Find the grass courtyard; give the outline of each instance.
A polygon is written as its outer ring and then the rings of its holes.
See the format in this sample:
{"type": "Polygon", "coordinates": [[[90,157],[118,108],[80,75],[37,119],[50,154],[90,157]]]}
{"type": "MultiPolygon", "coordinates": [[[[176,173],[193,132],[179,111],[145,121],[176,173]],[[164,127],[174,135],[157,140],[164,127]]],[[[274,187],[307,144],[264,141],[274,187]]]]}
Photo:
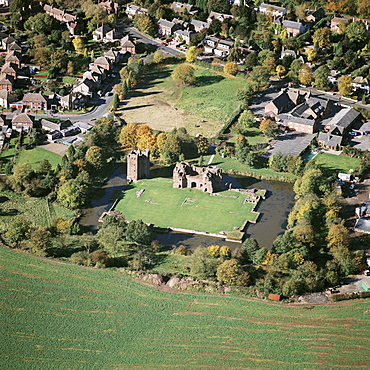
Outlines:
{"type": "Polygon", "coordinates": [[[322,167],[325,172],[331,173],[336,173],[340,172],[347,173],[352,169],[353,170],[361,164],[361,160],[357,158],[352,158],[348,156],[344,155],[338,155],[322,152],[321,151],[314,159],[315,162],[322,167]]]}
{"type": "Polygon", "coordinates": [[[241,227],[246,220],[251,220],[256,221],[258,217],[258,213],[251,212],[254,204],[246,203],[243,205],[247,195],[226,191],[220,193],[237,196],[237,198],[233,198],[221,196],[212,196],[199,190],[193,189],[174,189],[172,179],[156,178],[155,179],[143,180],[133,184],[124,192],[123,197],[117,204],[116,209],[122,212],[127,220],[141,219],[147,223],[152,223],[156,226],[182,228],[211,233],[218,233],[222,231],[232,231],[234,227],[241,227]],[[135,193],[145,188],[145,192],[138,198],[135,193]]]}

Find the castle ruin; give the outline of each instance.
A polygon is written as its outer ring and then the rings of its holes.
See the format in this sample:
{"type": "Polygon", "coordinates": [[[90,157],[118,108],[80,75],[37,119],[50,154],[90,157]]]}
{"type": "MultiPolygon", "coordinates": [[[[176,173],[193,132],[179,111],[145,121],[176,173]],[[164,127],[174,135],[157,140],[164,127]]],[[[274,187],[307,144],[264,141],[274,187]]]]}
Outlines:
{"type": "Polygon", "coordinates": [[[140,150],[133,150],[128,154],[127,159],[127,180],[134,182],[136,182],[140,179],[144,179],[149,176],[150,164],[150,151],[147,149],[142,151],[140,150]]]}
{"type": "Polygon", "coordinates": [[[190,163],[183,162],[181,163],[177,163],[174,169],[173,174],[173,188],[193,188],[201,190],[204,192],[212,193],[216,191],[222,190],[223,185],[222,178],[222,172],[219,168],[212,166],[206,166],[202,167],[188,164],[190,163]]]}

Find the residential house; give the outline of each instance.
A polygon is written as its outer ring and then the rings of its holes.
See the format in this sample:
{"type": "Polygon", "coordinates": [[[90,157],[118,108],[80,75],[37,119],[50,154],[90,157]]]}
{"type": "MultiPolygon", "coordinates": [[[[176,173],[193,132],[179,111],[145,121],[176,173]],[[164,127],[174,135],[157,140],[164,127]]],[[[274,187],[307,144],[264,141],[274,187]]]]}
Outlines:
{"type": "Polygon", "coordinates": [[[3,108],[7,109],[9,106],[9,94],[8,90],[0,90],[0,106],[3,108]]]}
{"type": "Polygon", "coordinates": [[[220,39],[215,49],[214,50],[214,54],[218,56],[223,57],[227,56],[232,48],[233,48],[234,42],[235,41],[220,39]]]}
{"type": "Polygon", "coordinates": [[[279,95],[265,106],[265,114],[267,115],[271,115],[275,116],[281,113],[287,112],[294,108],[296,104],[292,100],[286,90],[283,90],[279,95]]]}
{"type": "Polygon", "coordinates": [[[100,75],[100,80],[103,80],[105,77],[106,69],[105,69],[98,65],[92,65],[89,70],[91,73],[95,73],[99,75],[100,75]]]}
{"type": "Polygon", "coordinates": [[[95,85],[96,88],[99,88],[101,83],[102,77],[102,75],[97,73],[90,70],[84,72],[82,78],[84,80],[88,80],[92,81],[95,85]]]}
{"type": "Polygon", "coordinates": [[[81,133],[84,134],[86,134],[92,129],[93,125],[86,122],[78,121],[73,124],[73,126],[79,128],[81,133]]]}
{"type": "Polygon", "coordinates": [[[328,112],[329,104],[329,100],[325,99],[315,98],[309,98],[304,102],[293,109],[290,113],[294,116],[303,118],[308,119],[312,119],[317,120],[322,117],[328,112]]]}
{"type": "Polygon", "coordinates": [[[353,18],[351,17],[344,16],[340,17],[335,17],[331,20],[330,27],[331,31],[338,33],[340,32],[340,30],[339,25],[342,23],[351,23],[353,22],[353,18]]]}
{"type": "Polygon", "coordinates": [[[73,92],[69,94],[60,98],[60,104],[63,109],[70,110],[76,110],[81,108],[84,107],[87,101],[87,96],[83,94],[80,92],[73,92]]]}
{"type": "Polygon", "coordinates": [[[176,24],[172,22],[161,18],[162,19],[159,19],[157,23],[158,27],[158,34],[164,36],[169,36],[173,34],[178,28],[179,30],[179,25],[176,24]]]}
{"type": "Polygon", "coordinates": [[[261,3],[258,9],[261,13],[271,15],[275,18],[285,16],[287,12],[287,9],[283,7],[280,7],[275,5],[263,3],[261,3]]]}
{"type": "Polygon", "coordinates": [[[148,9],[142,7],[134,4],[128,4],[126,8],[126,13],[129,18],[132,19],[137,15],[141,14],[146,15],[148,15],[148,9]]]}
{"type": "Polygon", "coordinates": [[[110,50],[104,53],[104,57],[111,61],[112,64],[116,63],[118,60],[120,55],[119,52],[112,49],[110,49],[110,50]]]}
{"type": "Polygon", "coordinates": [[[299,22],[287,20],[283,20],[281,23],[282,26],[286,29],[288,38],[289,37],[293,37],[303,33],[307,31],[308,27],[308,26],[299,21],[299,22]]]}
{"type": "Polygon", "coordinates": [[[18,132],[27,131],[31,130],[34,126],[34,118],[31,116],[25,113],[20,113],[22,114],[15,115],[12,120],[12,129],[17,131],[18,132]]]}
{"type": "Polygon", "coordinates": [[[217,37],[213,36],[206,36],[203,41],[204,53],[209,54],[213,54],[216,47],[217,47],[218,43],[221,40],[217,37]]]}
{"type": "Polygon", "coordinates": [[[342,140],[342,136],[336,135],[330,133],[320,132],[318,136],[317,140],[320,146],[326,149],[334,150],[338,150],[341,148],[342,140]]]}
{"type": "Polygon", "coordinates": [[[8,45],[13,44],[11,43],[16,42],[16,39],[15,38],[11,36],[7,36],[7,37],[1,39],[1,45],[2,49],[8,50],[8,45]]]}
{"type": "Polygon", "coordinates": [[[110,0],[106,1],[99,2],[99,5],[109,14],[117,14],[119,10],[119,4],[114,2],[115,1],[108,1],[110,0]]]}
{"type": "Polygon", "coordinates": [[[121,34],[114,29],[107,25],[102,25],[102,26],[96,29],[93,33],[93,40],[96,41],[110,42],[114,42],[119,40],[121,36],[121,34]]]}
{"type": "Polygon", "coordinates": [[[136,48],[135,43],[131,40],[130,39],[129,35],[127,35],[121,39],[120,44],[121,52],[128,52],[132,54],[136,54],[136,48]]]}
{"type": "Polygon", "coordinates": [[[208,29],[209,27],[209,23],[193,19],[190,24],[194,29],[195,32],[200,32],[205,29],[208,29]]]}
{"type": "Polygon", "coordinates": [[[4,90],[11,91],[13,90],[14,83],[14,79],[13,76],[7,75],[5,74],[0,76],[0,90],[4,90]]]}
{"type": "Polygon", "coordinates": [[[106,57],[102,56],[100,57],[99,57],[93,61],[93,66],[96,66],[101,67],[106,70],[109,71],[111,67],[109,60],[106,57]]]}
{"type": "Polygon", "coordinates": [[[179,42],[185,42],[186,44],[190,44],[190,41],[193,35],[195,34],[190,31],[186,30],[176,30],[174,33],[174,35],[175,39],[179,42]]]}
{"type": "Polygon", "coordinates": [[[0,0],[0,6],[9,7],[9,6],[13,0],[0,0]]]}
{"type": "Polygon", "coordinates": [[[230,19],[234,18],[232,15],[228,14],[224,14],[216,12],[211,11],[207,19],[207,23],[211,24],[210,23],[215,19],[218,20],[222,23],[223,21],[227,19],[230,19]]]}
{"type": "Polygon", "coordinates": [[[312,134],[317,131],[316,130],[317,126],[316,125],[316,120],[312,119],[298,117],[293,115],[289,113],[284,113],[282,114],[278,114],[276,117],[278,123],[292,130],[308,134],[312,134]]]}
{"type": "Polygon", "coordinates": [[[309,22],[317,23],[320,20],[325,17],[325,12],[323,8],[319,8],[316,10],[308,10],[306,17],[306,21],[309,22]]]}
{"type": "Polygon", "coordinates": [[[193,9],[193,5],[185,3],[173,2],[170,7],[173,12],[176,13],[186,13],[191,15],[195,15],[197,12],[198,11],[193,9]]]}
{"type": "Polygon", "coordinates": [[[7,62],[1,68],[0,73],[1,75],[5,75],[12,76],[15,80],[17,77],[17,73],[18,69],[17,65],[9,62],[7,62]]]}
{"type": "Polygon", "coordinates": [[[360,115],[360,113],[354,109],[350,108],[344,108],[334,115],[334,117],[325,125],[325,130],[330,132],[331,129],[337,127],[343,128],[343,134],[345,132],[344,131],[348,131],[349,129],[358,118],[360,115]]]}
{"type": "Polygon", "coordinates": [[[361,76],[354,78],[352,83],[350,85],[356,89],[360,89],[365,91],[367,95],[368,93],[369,95],[370,89],[369,83],[368,79],[361,76]]]}
{"type": "Polygon", "coordinates": [[[42,94],[38,93],[28,93],[23,96],[22,102],[23,106],[23,107],[34,111],[43,111],[47,110],[47,101],[42,94]]]}
{"type": "Polygon", "coordinates": [[[95,86],[94,82],[88,79],[84,79],[77,82],[75,86],[73,87],[72,92],[73,93],[80,93],[86,96],[91,98],[93,95],[95,91],[95,86]]]}
{"type": "Polygon", "coordinates": [[[16,51],[12,51],[8,52],[5,58],[5,63],[12,63],[16,65],[17,65],[18,69],[22,68],[21,67],[21,62],[22,56],[20,52],[16,51]]]}
{"type": "Polygon", "coordinates": [[[7,44],[7,50],[8,52],[12,51],[16,51],[21,53],[22,52],[22,48],[17,42],[13,42],[9,44],[7,44]]]}
{"type": "Polygon", "coordinates": [[[46,119],[42,119],[41,122],[41,126],[43,130],[51,132],[56,131],[60,131],[69,127],[72,126],[72,122],[70,120],[66,120],[58,122],[53,122],[46,119]]]}

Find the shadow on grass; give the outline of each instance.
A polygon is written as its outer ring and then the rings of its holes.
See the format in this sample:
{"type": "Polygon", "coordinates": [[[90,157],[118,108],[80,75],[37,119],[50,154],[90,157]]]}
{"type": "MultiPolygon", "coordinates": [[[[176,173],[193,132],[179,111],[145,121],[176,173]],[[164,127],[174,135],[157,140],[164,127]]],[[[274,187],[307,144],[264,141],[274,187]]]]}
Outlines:
{"type": "Polygon", "coordinates": [[[224,77],[216,75],[214,76],[198,76],[196,79],[195,86],[198,87],[211,85],[219,82],[225,79],[224,78],[224,77]]]}
{"type": "Polygon", "coordinates": [[[129,110],[133,110],[147,107],[152,106],[154,105],[152,104],[143,104],[145,105],[141,105],[130,107],[124,107],[123,110],[125,111],[129,110]]]}

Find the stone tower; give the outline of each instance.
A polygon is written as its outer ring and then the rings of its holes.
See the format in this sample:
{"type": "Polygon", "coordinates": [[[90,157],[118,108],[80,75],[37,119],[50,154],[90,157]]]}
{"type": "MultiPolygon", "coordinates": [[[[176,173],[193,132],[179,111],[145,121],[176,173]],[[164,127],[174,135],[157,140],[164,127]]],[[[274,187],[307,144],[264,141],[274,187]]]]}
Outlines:
{"type": "Polygon", "coordinates": [[[142,151],[138,150],[133,150],[128,154],[127,159],[127,179],[133,182],[137,182],[139,179],[143,179],[149,177],[150,161],[150,151],[147,149],[142,151]]]}

